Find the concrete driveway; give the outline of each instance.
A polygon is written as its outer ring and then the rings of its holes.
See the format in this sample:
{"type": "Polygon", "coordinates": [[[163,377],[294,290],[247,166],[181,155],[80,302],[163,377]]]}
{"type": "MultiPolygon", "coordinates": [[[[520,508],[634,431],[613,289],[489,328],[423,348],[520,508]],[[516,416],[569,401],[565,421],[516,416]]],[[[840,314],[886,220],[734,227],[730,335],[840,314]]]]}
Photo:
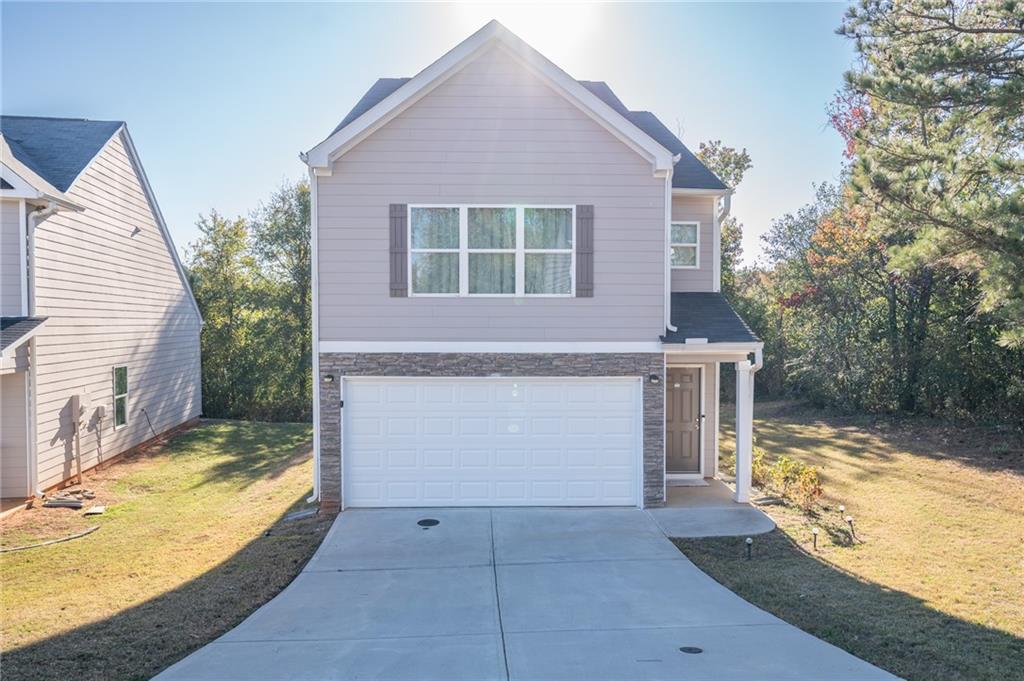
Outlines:
{"type": "Polygon", "coordinates": [[[393,681],[579,680],[868,681],[896,678],[749,605],[700,571],[669,542],[646,512],[634,509],[434,509],[347,511],[339,517],[311,562],[288,588],[229,633],[158,675],[159,681],[294,681],[375,679],[393,681]],[[440,521],[427,529],[417,523],[426,518],[440,521]]]}

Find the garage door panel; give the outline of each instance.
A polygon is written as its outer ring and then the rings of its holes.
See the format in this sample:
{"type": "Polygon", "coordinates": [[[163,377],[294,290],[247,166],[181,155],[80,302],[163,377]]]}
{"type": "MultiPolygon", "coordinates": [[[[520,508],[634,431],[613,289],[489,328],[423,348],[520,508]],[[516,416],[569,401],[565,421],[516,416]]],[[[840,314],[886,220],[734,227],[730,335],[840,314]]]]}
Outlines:
{"type": "Polygon", "coordinates": [[[516,505],[637,505],[640,434],[639,411],[640,392],[638,379],[345,379],[344,450],[345,506],[516,505]]]}

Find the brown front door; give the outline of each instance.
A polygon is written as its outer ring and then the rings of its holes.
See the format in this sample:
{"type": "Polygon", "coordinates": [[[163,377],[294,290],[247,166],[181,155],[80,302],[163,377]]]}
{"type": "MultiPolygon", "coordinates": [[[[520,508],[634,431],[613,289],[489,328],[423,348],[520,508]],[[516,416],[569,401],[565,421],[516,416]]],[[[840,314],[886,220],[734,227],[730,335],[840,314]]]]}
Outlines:
{"type": "Polygon", "coordinates": [[[670,367],[667,374],[666,401],[666,473],[671,474],[691,474],[700,472],[700,447],[701,425],[700,402],[700,368],[674,368],[670,367]]]}

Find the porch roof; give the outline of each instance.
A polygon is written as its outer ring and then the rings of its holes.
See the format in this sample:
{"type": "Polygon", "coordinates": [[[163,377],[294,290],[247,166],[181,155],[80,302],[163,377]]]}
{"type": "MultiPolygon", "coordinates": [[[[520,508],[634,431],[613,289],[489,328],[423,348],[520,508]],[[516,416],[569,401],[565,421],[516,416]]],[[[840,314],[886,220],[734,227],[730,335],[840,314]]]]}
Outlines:
{"type": "Polygon", "coordinates": [[[1,317],[0,322],[0,351],[5,357],[9,349],[14,349],[27,339],[46,321],[47,317],[1,317]]]}
{"type": "Polygon", "coordinates": [[[662,341],[667,344],[679,344],[696,341],[710,343],[761,343],[759,339],[740,316],[735,311],[722,294],[717,292],[672,292],[671,297],[671,322],[678,330],[668,331],[662,336],[662,341]]]}

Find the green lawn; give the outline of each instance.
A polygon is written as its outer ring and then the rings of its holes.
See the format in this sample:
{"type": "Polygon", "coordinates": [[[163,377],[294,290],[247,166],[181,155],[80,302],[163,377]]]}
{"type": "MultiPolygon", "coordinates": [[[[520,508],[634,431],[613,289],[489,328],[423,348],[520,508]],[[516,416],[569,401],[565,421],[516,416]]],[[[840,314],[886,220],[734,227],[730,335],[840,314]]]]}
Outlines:
{"type": "MultiPolygon", "coordinates": [[[[745,598],[793,624],[911,681],[983,681],[1009,678],[1024,668],[1024,450],[1017,435],[991,428],[960,428],[925,422],[858,421],[829,417],[783,404],[765,404],[755,409],[757,442],[771,458],[785,454],[821,469],[826,494],[820,513],[811,518],[789,507],[765,507],[780,529],[755,540],[753,561],[745,561],[743,539],[677,540],[677,545],[700,567],[745,598]],[[838,509],[840,503],[854,519],[856,539],[852,538],[838,509]],[[812,549],[812,527],[820,528],[818,551],[812,549]]],[[[732,447],[728,435],[723,442],[723,452],[732,447]]]]}
{"type": "Polygon", "coordinates": [[[311,480],[310,429],[309,425],[206,422],[152,451],[87,477],[86,483],[109,508],[105,515],[84,519],[79,511],[37,508],[15,514],[0,525],[5,548],[70,534],[92,525],[100,525],[94,534],[66,543],[0,555],[3,681],[22,679],[146,679],[241,621],[247,614],[281,590],[304,565],[320,541],[328,523],[321,519],[281,522],[283,513],[304,506],[311,480]]]}

